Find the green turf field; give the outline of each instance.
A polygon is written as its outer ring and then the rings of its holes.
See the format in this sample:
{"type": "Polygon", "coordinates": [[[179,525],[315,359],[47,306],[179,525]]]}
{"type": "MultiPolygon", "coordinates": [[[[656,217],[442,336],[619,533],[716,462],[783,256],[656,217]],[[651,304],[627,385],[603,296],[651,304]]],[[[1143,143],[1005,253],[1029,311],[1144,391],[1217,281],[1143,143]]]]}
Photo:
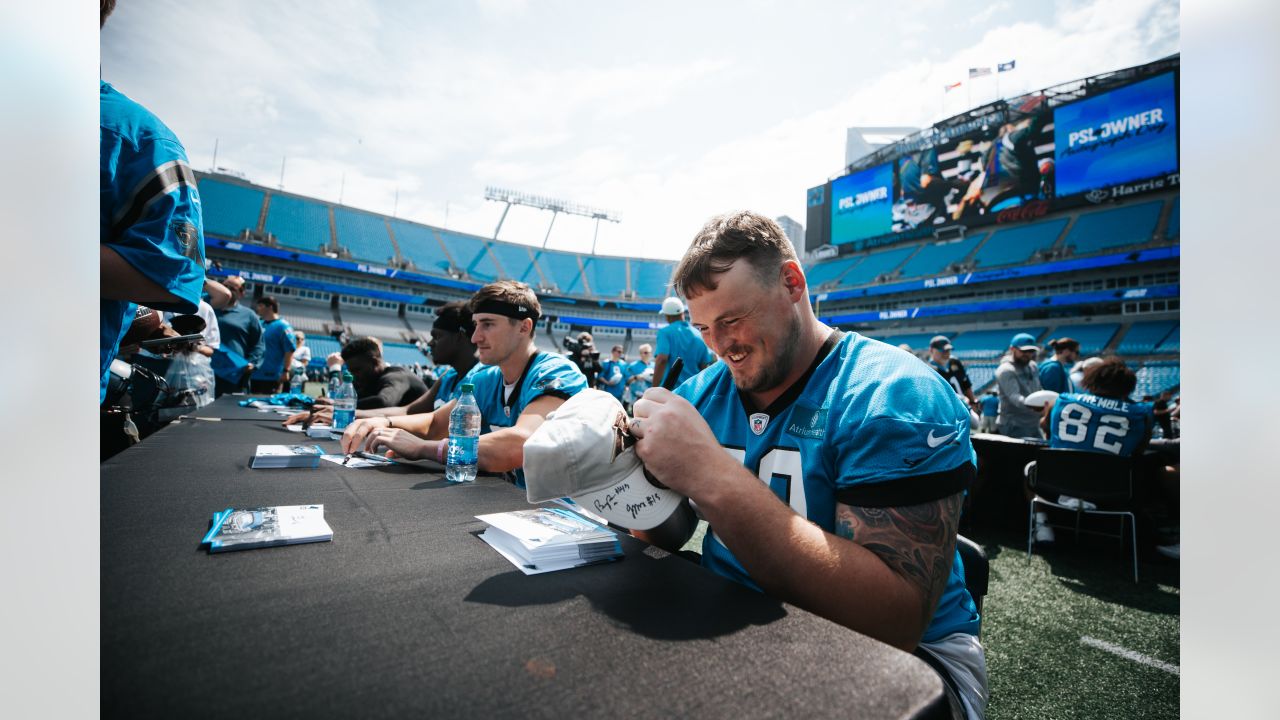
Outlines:
{"type": "MultiPolygon", "coordinates": [[[[965,534],[985,547],[991,564],[989,592],[985,599],[981,638],[986,649],[991,697],[986,717],[990,720],[1084,718],[1177,718],[1179,713],[1179,575],[1176,561],[1139,558],[1140,583],[1134,585],[1127,546],[1122,551],[1118,541],[1087,537],[1074,547],[1068,531],[1059,530],[1057,548],[1035,553],[1029,563],[1026,558],[1026,534],[1002,530],[974,529],[965,534]],[[1099,646],[1130,654],[1127,658],[1099,646]]],[[[706,525],[702,524],[685,549],[699,551],[706,525]]]]}

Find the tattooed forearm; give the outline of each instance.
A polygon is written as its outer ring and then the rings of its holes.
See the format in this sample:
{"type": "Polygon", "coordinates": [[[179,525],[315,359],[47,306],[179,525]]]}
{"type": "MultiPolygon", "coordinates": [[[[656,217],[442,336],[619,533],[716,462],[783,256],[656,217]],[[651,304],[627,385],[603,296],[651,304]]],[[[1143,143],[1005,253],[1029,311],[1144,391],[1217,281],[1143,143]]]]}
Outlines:
{"type": "Polygon", "coordinates": [[[911,583],[920,591],[922,620],[927,624],[946,585],[953,561],[962,494],[958,493],[948,498],[913,506],[890,508],[851,507],[843,504],[837,505],[835,534],[849,539],[873,552],[888,566],[911,583]]]}

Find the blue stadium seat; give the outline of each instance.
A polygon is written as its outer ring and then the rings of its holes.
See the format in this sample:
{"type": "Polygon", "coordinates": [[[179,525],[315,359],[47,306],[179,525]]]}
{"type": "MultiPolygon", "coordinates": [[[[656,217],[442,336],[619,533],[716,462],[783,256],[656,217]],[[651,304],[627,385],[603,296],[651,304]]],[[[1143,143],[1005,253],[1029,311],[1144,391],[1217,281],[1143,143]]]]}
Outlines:
{"type": "Polygon", "coordinates": [[[633,259],[631,263],[632,275],[632,287],[640,298],[654,299],[665,298],[668,294],[668,287],[674,268],[674,263],[649,260],[639,260],[633,259]]]}
{"type": "Polygon", "coordinates": [[[994,381],[997,364],[988,362],[971,362],[965,364],[966,371],[969,377],[975,396],[991,388],[986,387],[994,381]]]}
{"type": "Polygon", "coordinates": [[[403,257],[413,262],[418,271],[447,275],[450,263],[433,231],[425,226],[394,219],[391,224],[403,257]]]}
{"type": "Polygon", "coordinates": [[[334,222],[339,244],[347,248],[354,258],[385,264],[395,258],[395,249],[391,243],[384,217],[342,207],[334,207],[334,222]]]}
{"type": "Polygon", "coordinates": [[[490,242],[490,251],[495,257],[503,272],[503,276],[526,283],[533,287],[538,287],[539,279],[533,264],[529,246],[502,242],[490,242]]]}
{"type": "Polygon", "coordinates": [[[1159,343],[1169,335],[1178,324],[1174,321],[1146,321],[1134,323],[1125,335],[1118,347],[1117,351],[1121,356],[1154,354],[1159,343]]]}
{"type": "Polygon", "coordinates": [[[1174,328],[1170,334],[1156,347],[1156,353],[1180,353],[1180,326],[1174,328]]]}
{"type": "Polygon", "coordinates": [[[815,289],[828,284],[834,284],[850,268],[860,262],[866,256],[860,255],[851,255],[832,260],[817,263],[809,267],[806,271],[806,278],[811,289],[815,289]]]}
{"type": "MultiPolygon", "coordinates": [[[[1080,353],[1082,357],[1100,353],[1114,336],[1119,327],[1119,323],[1107,323],[1105,324],[1087,324],[1058,326],[1053,332],[1053,338],[1069,337],[1080,342],[1080,353]]],[[[1045,352],[1053,352],[1049,350],[1045,352]]]]}
{"type": "Polygon", "coordinates": [[[1171,240],[1180,238],[1180,195],[1174,198],[1173,203],[1165,233],[1166,238],[1171,240]]]}
{"type": "Polygon", "coordinates": [[[963,359],[983,359],[998,358],[1008,350],[1010,341],[1015,334],[1026,332],[1039,339],[1045,331],[1045,327],[1032,327],[1030,328],[1016,328],[969,331],[952,338],[953,356],[963,359]]]}
{"type": "Polygon", "coordinates": [[[306,344],[311,347],[312,358],[309,366],[324,366],[326,357],[330,354],[341,350],[341,345],[334,337],[318,334],[307,335],[306,344]]]}
{"type": "Polygon", "coordinates": [[[896,268],[909,256],[916,251],[916,246],[902,248],[870,253],[864,259],[840,279],[840,287],[853,287],[874,282],[877,276],[890,272],[896,268]]]}
{"type": "Polygon", "coordinates": [[[931,339],[938,335],[945,335],[954,342],[955,333],[945,331],[937,331],[935,332],[919,333],[884,336],[873,334],[869,337],[897,347],[904,343],[909,345],[915,353],[919,353],[927,350],[931,339]]]}
{"type": "Polygon", "coordinates": [[[229,237],[236,237],[245,229],[256,231],[265,193],[260,190],[203,177],[198,183],[198,190],[201,200],[203,227],[206,234],[214,234],[229,237]]]}
{"type": "Polygon", "coordinates": [[[1147,202],[1084,214],[1080,215],[1065,240],[1065,246],[1074,247],[1074,255],[1084,255],[1104,250],[1151,242],[1164,200],[1155,200],[1147,202]]]}
{"type": "Polygon", "coordinates": [[[425,364],[429,361],[418,348],[411,344],[401,343],[383,342],[383,358],[390,365],[412,366],[414,363],[425,364]]]}
{"type": "Polygon", "coordinates": [[[538,250],[535,254],[535,261],[542,270],[542,274],[548,281],[553,283],[560,291],[565,293],[582,292],[581,277],[581,269],[578,262],[578,256],[572,254],[548,250],[538,250]]]}
{"type": "Polygon", "coordinates": [[[588,285],[594,296],[611,298],[621,296],[627,289],[627,273],[626,260],[618,258],[587,256],[583,263],[588,285]]]}
{"type": "Polygon", "coordinates": [[[497,267],[488,253],[485,241],[479,237],[441,230],[440,234],[445,246],[454,259],[458,267],[475,279],[484,282],[489,282],[498,279],[499,273],[497,267]]]}
{"type": "Polygon", "coordinates": [[[1180,364],[1176,361],[1154,361],[1145,364],[1136,370],[1137,380],[1137,386],[1134,391],[1133,398],[1139,400],[1146,395],[1157,396],[1160,392],[1180,386],[1180,364]]]}
{"type": "Polygon", "coordinates": [[[265,226],[266,231],[274,234],[279,244],[283,246],[315,252],[319,252],[330,240],[329,214],[327,205],[313,200],[307,200],[279,194],[272,194],[265,226]]]}
{"type": "Polygon", "coordinates": [[[976,267],[983,269],[1026,262],[1039,250],[1046,250],[1053,246],[1069,219],[1064,217],[1030,224],[996,230],[978,250],[973,260],[976,267]]]}
{"type": "Polygon", "coordinates": [[[925,245],[918,253],[910,258],[903,266],[900,274],[900,278],[926,277],[945,273],[948,265],[959,262],[969,255],[982,239],[983,235],[979,234],[956,242],[925,245]]]}

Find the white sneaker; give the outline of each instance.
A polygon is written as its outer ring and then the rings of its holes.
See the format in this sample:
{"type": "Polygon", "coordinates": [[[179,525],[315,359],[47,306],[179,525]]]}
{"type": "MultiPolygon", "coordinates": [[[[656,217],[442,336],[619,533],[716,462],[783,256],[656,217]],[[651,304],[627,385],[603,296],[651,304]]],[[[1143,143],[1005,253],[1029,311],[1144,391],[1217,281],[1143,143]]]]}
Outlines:
{"type": "Polygon", "coordinates": [[[1073,510],[1078,509],[1082,504],[1085,511],[1097,510],[1097,505],[1089,501],[1083,501],[1077,498],[1064,495],[1060,495],[1058,499],[1058,504],[1073,510]]]}
{"type": "Polygon", "coordinates": [[[1156,551],[1165,556],[1176,560],[1180,560],[1180,543],[1164,546],[1156,546],[1156,551]]]}

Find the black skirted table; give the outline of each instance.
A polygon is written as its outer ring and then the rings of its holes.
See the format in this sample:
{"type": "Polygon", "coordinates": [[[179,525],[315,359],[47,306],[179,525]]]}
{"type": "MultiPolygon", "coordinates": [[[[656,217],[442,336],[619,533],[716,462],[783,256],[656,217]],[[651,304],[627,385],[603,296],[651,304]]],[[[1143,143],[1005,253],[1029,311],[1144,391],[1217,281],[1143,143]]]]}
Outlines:
{"type": "MultiPolygon", "coordinates": [[[[278,416],[263,414],[260,420],[180,420],[101,465],[101,701],[104,716],[191,717],[708,717],[946,717],[941,680],[923,661],[719,576],[625,535],[623,561],[532,576],[523,575],[475,535],[486,526],[473,516],[528,507],[522,490],[491,476],[463,486],[407,466],[355,470],[323,461],[318,469],[250,470],[248,464],[255,445],[305,441],[279,427],[278,416]],[[323,503],[333,542],[209,554],[198,545],[214,512],[225,508],[323,503]]],[[[244,417],[226,396],[198,414],[244,417]]],[[[336,441],[317,442],[337,453],[336,441]]]]}

